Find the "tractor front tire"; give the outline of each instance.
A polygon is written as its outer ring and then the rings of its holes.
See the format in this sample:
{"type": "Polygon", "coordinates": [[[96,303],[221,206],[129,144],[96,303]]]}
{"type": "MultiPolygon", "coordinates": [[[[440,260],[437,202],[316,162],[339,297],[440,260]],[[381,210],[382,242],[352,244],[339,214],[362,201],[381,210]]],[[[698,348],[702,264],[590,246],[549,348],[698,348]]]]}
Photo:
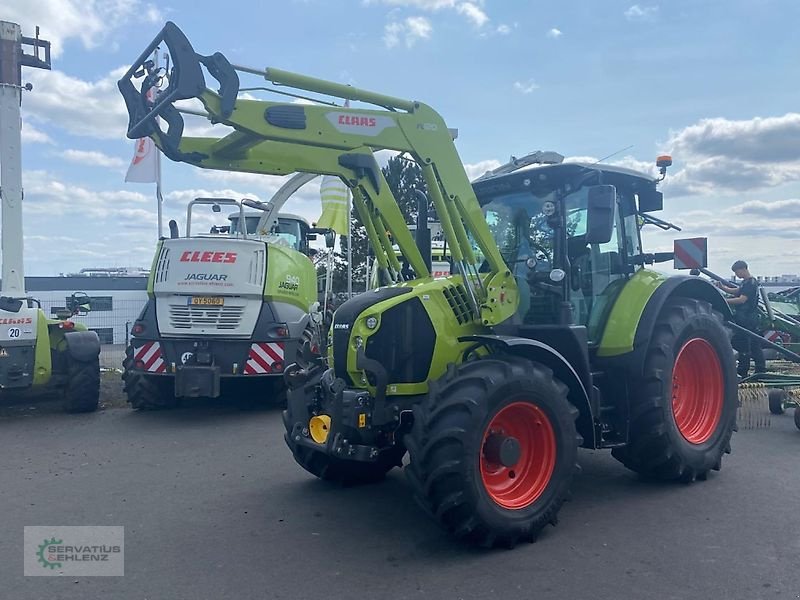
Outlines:
{"type": "Polygon", "coordinates": [[[173,408],[178,405],[178,399],[175,397],[171,379],[160,376],[148,375],[143,374],[134,368],[133,350],[130,345],[126,350],[126,357],[123,362],[123,372],[122,377],[124,384],[124,391],[132,408],[139,410],[155,410],[173,408]]]}
{"type": "Polygon", "coordinates": [[[320,479],[347,486],[379,482],[383,480],[388,472],[394,468],[402,466],[402,460],[406,450],[401,444],[386,450],[373,462],[366,462],[340,459],[297,443],[291,438],[291,429],[293,421],[284,410],[284,423],[287,429],[285,440],[296,462],[307,471],[320,479]]]}
{"type": "Polygon", "coordinates": [[[100,373],[99,356],[87,361],[77,361],[70,358],[67,373],[67,380],[64,390],[64,411],[71,413],[83,413],[96,411],[99,407],[100,385],[100,373]]]}
{"type": "Polygon", "coordinates": [[[488,547],[499,546],[512,547],[520,541],[533,542],[547,523],[556,525],[558,512],[566,498],[577,466],[577,449],[581,441],[574,424],[579,411],[567,401],[567,387],[553,376],[551,370],[539,364],[513,356],[506,356],[501,359],[483,358],[450,367],[444,377],[430,384],[427,398],[414,407],[414,424],[405,439],[410,461],[406,471],[417,501],[448,531],[458,539],[488,547]]]}
{"type": "Polygon", "coordinates": [[[643,373],[631,381],[629,444],[612,450],[612,455],[630,469],[645,476],[666,480],[692,481],[706,478],[710,470],[720,470],[723,453],[730,453],[730,440],[735,426],[738,401],[736,370],[732,348],[721,316],[707,302],[686,298],[674,298],[667,302],[660,315],[645,351],[643,373]]]}
{"type": "Polygon", "coordinates": [[[774,415],[781,415],[785,412],[783,404],[787,395],[784,389],[773,389],[768,391],[768,404],[770,413],[774,415]]]}

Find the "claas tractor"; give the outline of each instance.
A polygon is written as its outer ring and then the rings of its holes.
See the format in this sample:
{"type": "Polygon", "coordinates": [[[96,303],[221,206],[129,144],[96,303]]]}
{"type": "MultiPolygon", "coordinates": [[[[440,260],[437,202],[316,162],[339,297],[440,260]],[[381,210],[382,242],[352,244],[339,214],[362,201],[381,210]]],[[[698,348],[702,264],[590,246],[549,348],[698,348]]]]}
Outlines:
{"type": "Polygon", "coordinates": [[[98,335],[83,324],[72,320],[73,315],[86,314],[91,300],[84,294],[75,292],[55,315],[47,316],[38,300],[26,295],[24,265],[23,204],[20,109],[23,89],[21,77],[23,67],[50,69],[50,42],[35,38],[23,37],[19,24],[0,21],[0,120],[2,127],[0,138],[0,211],[0,252],[2,256],[0,291],[0,397],[5,398],[20,391],[54,389],[62,396],[65,409],[70,412],[89,412],[98,409],[100,382],[99,352],[100,346],[98,335]],[[33,55],[24,51],[33,49],[33,55]]]}
{"type": "Polygon", "coordinates": [[[306,352],[285,372],[289,404],[283,415],[286,442],[296,462],[318,478],[348,485],[379,480],[395,467],[404,466],[413,493],[433,518],[460,540],[487,546],[508,546],[535,539],[545,525],[554,523],[577,470],[578,448],[609,448],[615,458],[637,473],[670,481],[693,482],[719,470],[735,425],[737,394],[733,353],[725,327],[730,312],[716,288],[699,278],[661,275],[647,266],[670,256],[644,252],[639,230],[663,204],[652,177],[599,164],[546,164],[498,172],[471,185],[444,119],[428,105],[272,68],[258,69],[233,65],[221,54],[198,55],[176,25],[168,23],[118,84],[130,111],[129,137],[151,136],[168,157],[207,168],[281,174],[297,171],[337,175],[352,189],[353,203],[374,251],[380,287],[345,301],[334,313],[330,345],[324,358],[306,352]],[[449,276],[433,277],[410,233],[374,155],[383,148],[403,153],[419,165],[450,250],[453,269],[449,276]],[[220,139],[182,137],[181,117],[174,102],[197,97],[212,120],[232,127],[234,132],[220,139]],[[239,74],[256,74],[275,84],[275,91],[325,97],[314,105],[238,98],[239,74]],[[148,54],[161,43],[170,49],[174,68],[167,74],[147,64],[148,54]],[[331,96],[373,106],[366,108],[332,105],[331,96]],[[218,92],[207,88],[202,66],[220,83],[218,92]],[[151,103],[146,95],[161,79],[168,80],[151,103]],[[399,246],[405,266],[396,256],[392,244],[399,246]],[[165,132],[156,121],[159,116],[169,125],[165,132]]]}

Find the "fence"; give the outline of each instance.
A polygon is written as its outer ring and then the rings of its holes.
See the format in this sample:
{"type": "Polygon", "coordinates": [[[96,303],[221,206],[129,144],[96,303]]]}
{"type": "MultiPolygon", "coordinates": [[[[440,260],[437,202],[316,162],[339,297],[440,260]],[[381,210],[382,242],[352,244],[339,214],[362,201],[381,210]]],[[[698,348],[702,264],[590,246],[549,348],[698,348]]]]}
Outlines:
{"type": "MultiPolygon", "coordinates": [[[[86,315],[76,316],[72,320],[85,325],[91,330],[97,333],[101,343],[101,350],[100,359],[101,367],[112,369],[121,369],[126,347],[129,339],[131,327],[141,311],[146,301],[146,294],[140,293],[136,297],[122,298],[118,293],[112,296],[103,296],[93,297],[91,301],[92,310],[86,315]]],[[[56,310],[63,309],[66,303],[66,298],[54,298],[40,298],[42,308],[48,316],[55,317],[56,310]]]]}

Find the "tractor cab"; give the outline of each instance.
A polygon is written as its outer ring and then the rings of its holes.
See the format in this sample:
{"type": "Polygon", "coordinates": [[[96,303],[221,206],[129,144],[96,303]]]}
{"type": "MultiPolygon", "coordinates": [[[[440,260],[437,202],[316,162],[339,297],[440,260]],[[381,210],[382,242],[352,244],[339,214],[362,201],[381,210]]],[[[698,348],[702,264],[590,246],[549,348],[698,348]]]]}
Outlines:
{"type": "Polygon", "coordinates": [[[239,213],[233,213],[228,216],[229,223],[227,234],[233,237],[240,237],[243,232],[250,238],[260,239],[272,244],[289,247],[308,256],[310,235],[310,227],[308,223],[303,217],[283,212],[275,217],[268,215],[266,219],[263,213],[244,211],[244,221],[239,213]]]}
{"type": "Polygon", "coordinates": [[[622,168],[575,163],[544,165],[474,181],[474,188],[492,234],[519,287],[520,301],[515,321],[517,325],[576,324],[587,326],[590,341],[597,342],[609,311],[625,282],[647,259],[642,256],[639,213],[661,209],[661,193],[656,190],[656,181],[646,175],[622,168]]]}

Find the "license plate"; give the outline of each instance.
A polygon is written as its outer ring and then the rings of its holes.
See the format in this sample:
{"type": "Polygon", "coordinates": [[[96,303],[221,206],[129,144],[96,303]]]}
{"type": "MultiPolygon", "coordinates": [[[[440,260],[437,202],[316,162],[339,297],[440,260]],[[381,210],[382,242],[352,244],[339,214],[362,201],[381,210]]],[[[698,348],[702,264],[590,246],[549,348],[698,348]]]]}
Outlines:
{"type": "Polygon", "coordinates": [[[188,305],[201,306],[224,306],[224,297],[195,296],[189,298],[188,305]]]}

